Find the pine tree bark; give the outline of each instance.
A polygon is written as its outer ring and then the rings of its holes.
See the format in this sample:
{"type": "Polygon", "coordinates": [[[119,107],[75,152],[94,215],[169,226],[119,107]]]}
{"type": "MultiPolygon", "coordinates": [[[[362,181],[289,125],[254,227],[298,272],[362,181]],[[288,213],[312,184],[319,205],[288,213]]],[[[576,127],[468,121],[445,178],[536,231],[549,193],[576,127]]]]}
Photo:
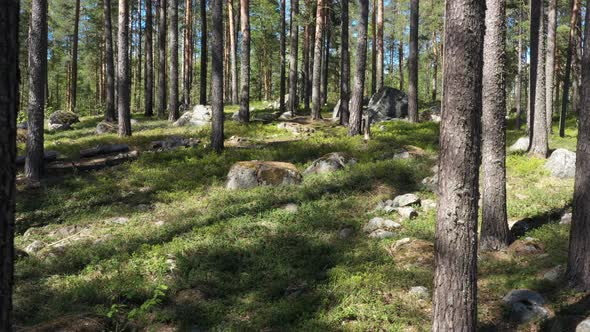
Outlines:
{"type": "Polygon", "coordinates": [[[112,31],[111,8],[111,0],[103,0],[104,14],[104,24],[105,40],[106,84],[106,101],[105,120],[108,122],[113,122],[116,120],[115,107],[115,72],[114,61],[113,42],[112,31]]]}
{"type": "Polygon", "coordinates": [[[186,109],[190,108],[191,100],[192,78],[192,51],[193,47],[192,36],[192,14],[193,10],[192,5],[192,0],[185,0],[185,20],[184,27],[183,66],[183,103],[186,109]]]}
{"type": "Polygon", "coordinates": [[[152,0],[146,0],[146,7],[145,48],[146,57],[145,68],[144,99],[145,115],[149,117],[153,116],[154,76],[153,68],[154,70],[153,51],[153,43],[152,0]]]}
{"type": "Polygon", "coordinates": [[[128,50],[129,46],[129,4],[128,0],[119,0],[118,29],[118,55],[117,60],[118,64],[117,69],[117,98],[118,120],[118,132],[119,136],[131,136],[131,131],[130,96],[130,63],[128,50]]]}
{"type": "Polygon", "coordinates": [[[242,38],[241,51],[241,93],[240,100],[239,121],[243,123],[248,123],[250,119],[249,105],[250,103],[250,79],[251,75],[250,60],[250,47],[251,42],[249,14],[250,2],[249,0],[241,0],[240,11],[240,17],[242,38]]]}
{"type": "Polygon", "coordinates": [[[477,243],[479,168],[481,131],[482,83],[484,20],[485,1],[476,0],[446,0],[444,57],[453,61],[443,61],[443,108],[440,135],[439,174],[439,190],[440,196],[437,217],[435,244],[435,262],[432,331],[475,331],[477,320],[477,243]]]}
{"type": "Polygon", "coordinates": [[[316,21],[315,38],[313,71],[312,86],[312,119],[317,120],[321,119],[321,96],[320,92],[321,80],[322,46],[322,38],[324,25],[323,21],[324,17],[323,12],[325,5],[325,0],[318,0],[316,12],[316,21]]]}
{"type": "Polygon", "coordinates": [[[516,118],[515,125],[517,130],[521,130],[522,114],[522,70],[523,48],[523,42],[522,37],[523,31],[522,27],[523,23],[522,8],[522,1],[519,5],[518,22],[518,34],[517,67],[517,72],[515,85],[516,91],[515,95],[516,103],[516,118]]]}
{"type": "Polygon", "coordinates": [[[208,56],[207,39],[208,35],[207,28],[207,11],[206,0],[200,0],[201,31],[201,35],[200,48],[201,48],[200,55],[200,95],[199,102],[202,106],[207,104],[207,78],[208,56]]]}
{"type": "Polygon", "coordinates": [[[341,0],[341,61],[340,65],[341,69],[340,94],[340,107],[339,111],[340,115],[340,125],[348,125],[350,115],[349,111],[350,89],[350,65],[349,42],[349,4],[348,0],[341,0]]]}
{"type": "Polygon", "coordinates": [[[329,68],[329,64],[331,41],[331,21],[330,14],[331,0],[325,0],[324,20],[323,21],[325,26],[324,29],[324,40],[322,52],[323,59],[322,60],[322,69],[321,76],[320,97],[321,95],[320,101],[321,105],[325,105],[327,103],[328,87],[329,68]]]}
{"type": "Polygon", "coordinates": [[[549,135],[552,131],[552,122],[554,102],[555,80],[556,41],[557,17],[557,0],[549,0],[548,4],[547,19],[547,34],[546,57],[545,71],[546,87],[546,91],[545,95],[546,99],[545,106],[546,104],[546,116],[547,122],[546,127],[549,135]]]}
{"type": "Polygon", "coordinates": [[[355,66],[354,83],[352,93],[348,131],[348,135],[351,136],[359,135],[361,132],[363,97],[365,82],[365,77],[367,54],[367,42],[368,24],[369,0],[358,0],[359,12],[359,17],[357,35],[357,50],[355,66]]]}
{"type": "Polygon", "coordinates": [[[408,69],[409,73],[408,98],[408,117],[411,122],[418,122],[418,34],[419,4],[419,0],[410,0],[410,29],[409,48],[408,69]]]}
{"type": "Polygon", "coordinates": [[[159,8],[158,47],[159,51],[158,68],[158,107],[157,111],[158,117],[163,117],[166,110],[166,77],[166,47],[167,7],[167,0],[159,0],[159,8]]]}
{"type": "Polygon", "coordinates": [[[296,114],[298,101],[297,95],[298,79],[298,49],[299,27],[298,21],[299,13],[299,0],[291,0],[290,7],[291,5],[291,20],[290,25],[291,37],[290,44],[289,85],[289,100],[288,111],[292,112],[292,114],[296,114]]]}
{"type": "Polygon", "coordinates": [[[223,62],[223,49],[224,41],[222,0],[211,0],[210,3],[212,19],[212,79],[211,83],[212,87],[212,95],[211,99],[212,109],[212,121],[211,144],[213,149],[219,154],[224,148],[224,116],[223,112],[224,104],[223,81],[224,81],[223,62]]]}
{"type": "Polygon", "coordinates": [[[72,59],[72,63],[70,85],[70,96],[69,111],[74,112],[76,111],[77,95],[77,86],[78,64],[78,50],[79,32],[80,10],[80,0],[76,0],[75,6],[74,33],[73,38],[72,59]]]}
{"type": "Polygon", "coordinates": [[[570,30],[569,35],[564,78],[564,84],[561,108],[560,118],[559,133],[560,137],[565,137],[565,125],[568,105],[569,103],[569,94],[571,83],[572,59],[574,55],[574,46],[576,39],[576,27],[578,23],[579,12],[580,10],[581,0],[572,0],[571,3],[570,30]]]}
{"type": "Polygon", "coordinates": [[[281,15],[280,29],[280,81],[279,110],[281,113],[285,111],[286,78],[285,79],[286,72],[286,0],[280,0],[280,17],[281,15]]]}
{"type": "Polygon", "coordinates": [[[486,27],[484,41],[483,91],[482,126],[482,160],[483,182],[482,208],[483,214],[480,242],[480,250],[499,250],[508,246],[511,239],[507,220],[506,193],[506,87],[506,0],[486,0],[486,6],[485,23],[486,27]]]}
{"type": "Polygon", "coordinates": [[[537,86],[538,65],[539,53],[539,40],[540,22],[542,14],[542,9],[540,2],[542,0],[530,0],[529,37],[529,58],[530,56],[529,70],[528,107],[527,127],[529,133],[530,143],[532,143],[533,138],[535,111],[536,111],[535,106],[537,86]]]}
{"type": "Polygon", "coordinates": [[[371,21],[371,33],[372,37],[371,46],[372,50],[371,55],[371,96],[376,93],[377,85],[377,69],[376,71],[377,63],[377,18],[376,20],[377,14],[377,2],[380,0],[372,0],[371,21]]]}
{"type": "Polygon", "coordinates": [[[29,78],[28,125],[26,151],[25,175],[28,180],[34,182],[38,182],[43,173],[44,167],[44,119],[45,97],[45,84],[47,72],[47,41],[48,37],[47,12],[47,0],[33,0],[31,3],[31,18],[29,30],[29,78]]]}
{"type": "Polygon", "coordinates": [[[19,64],[19,42],[18,35],[20,4],[20,0],[6,0],[0,2],[0,166],[0,217],[0,295],[0,331],[13,331],[12,308],[12,295],[14,275],[14,240],[16,197],[16,167],[15,163],[17,151],[16,146],[16,140],[17,132],[16,127],[19,99],[19,76],[18,72],[19,64]]]}
{"type": "Polygon", "coordinates": [[[140,108],[142,96],[141,98],[141,91],[142,71],[142,55],[143,57],[142,48],[142,12],[143,14],[142,5],[142,0],[137,0],[137,37],[138,41],[137,46],[137,58],[136,81],[134,90],[135,96],[135,104],[136,110],[140,108]]]}
{"type": "Polygon", "coordinates": [[[236,54],[237,52],[235,36],[236,25],[234,21],[234,7],[233,0],[228,0],[227,4],[228,6],[228,26],[229,30],[230,60],[231,82],[231,103],[235,105],[239,104],[238,87],[238,78],[237,63],[236,54]]]}
{"type": "Polygon", "coordinates": [[[538,45],[536,78],[535,91],[535,102],[532,132],[531,145],[529,152],[531,155],[542,158],[546,158],[548,150],[548,143],[546,106],[546,90],[545,86],[546,82],[545,77],[545,48],[543,8],[544,5],[542,0],[538,0],[539,12],[540,12],[539,27],[538,33],[536,35],[538,39],[537,44],[538,45]]]}
{"type": "Polygon", "coordinates": [[[310,63],[311,55],[310,57],[311,33],[311,29],[313,17],[311,7],[311,0],[305,0],[305,9],[308,14],[309,12],[309,17],[306,17],[306,23],[304,29],[303,61],[303,72],[302,76],[303,84],[303,91],[304,111],[309,113],[310,107],[310,93],[309,95],[310,87],[310,63]]]}
{"type": "Polygon", "coordinates": [[[178,0],[169,0],[169,12],[170,21],[168,25],[169,51],[170,56],[169,67],[169,77],[170,81],[169,102],[168,108],[170,121],[176,121],[179,117],[179,52],[178,21],[178,0]]]}
{"type": "MultiPolygon", "coordinates": [[[[572,222],[570,232],[570,238],[566,276],[569,286],[579,291],[590,291],[590,243],[587,238],[590,234],[590,207],[588,203],[590,196],[590,183],[587,178],[590,173],[590,43],[584,43],[582,62],[581,106],[579,117],[579,124],[576,161],[576,168],[574,192],[572,222]]],[[[585,21],[585,40],[590,40],[590,15],[587,10],[585,21]]],[[[587,1],[587,6],[590,6],[590,1],[587,1]]]]}
{"type": "Polygon", "coordinates": [[[384,83],[384,39],[383,41],[384,28],[383,23],[384,25],[383,17],[384,5],[383,0],[374,0],[378,2],[377,7],[377,45],[376,68],[376,90],[379,91],[383,87],[384,83]]]}

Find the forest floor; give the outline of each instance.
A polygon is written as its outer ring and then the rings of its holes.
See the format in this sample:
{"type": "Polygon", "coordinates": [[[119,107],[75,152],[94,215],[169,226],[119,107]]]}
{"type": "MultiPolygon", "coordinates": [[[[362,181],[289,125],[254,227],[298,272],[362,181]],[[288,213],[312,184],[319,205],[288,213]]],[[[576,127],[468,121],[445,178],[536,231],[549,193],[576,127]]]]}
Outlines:
{"type": "MultiPolygon", "coordinates": [[[[141,152],[137,160],[94,172],[80,172],[44,181],[40,188],[18,187],[16,246],[22,250],[36,241],[43,249],[16,261],[15,317],[20,328],[35,326],[32,331],[56,330],[61,326],[85,326],[111,330],[184,331],[341,331],[430,331],[431,299],[408,295],[409,288],[422,285],[432,291],[432,263],[430,251],[419,248],[398,258],[392,248],[398,239],[409,237],[433,243],[436,211],[420,211],[417,218],[404,221],[394,237],[380,240],[370,238],[361,230],[371,217],[384,215],[371,212],[379,202],[411,191],[423,199],[435,199],[436,195],[421,186],[422,179],[431,175],[438,148],[438,125],[434,123],[411,124],[399,121],[375,125],[371,141],[347,137],[345,129],[326,120],[314,125],[315,133],[300,137],[277,127],[277,122],[240,125],[233,121],[226,121],[226,138],[236,135],[257,143],[250,147],[229,147],[219,156],[208,150],[209,128],[172,127],[168,121],[152,120],[133,115],[139,122],[131,138],[93,134],[100,117],[86,117],[70,131],[46,134],[46,149],[59,151],[65,157],[76,158],[79,150],[101,144],[126,143],[141,152]],[[356,165],[331,174],[309,176],[298,186],[264,187],[234,191],[224,189],[225,176],[233,162],[256,159],[292,162],[302,171],[314,160],[331,152],[347,152],[360,161],[356,165]],[[203,142],[197,147],[158,152],[146,152],[151,142],[173,135],[196,138],[203,142]],[[393,154],[410,145],[419,148],[420,153],[410,159],[393,159],[393,154]],[[352,236],[342,238],[340,230],[353,229],[352,236]],[[297,205],[296,211],[283,208],[289,202],[297,205]]],[[[525,218],[543,221],[525,235],[539,240],[544,248],[542,255],[479,255],[479,318],[481,330],[500,331],[517,329],[509,324],[501,300],[512,288],[528,288],[544,294],[555,316],[542,326],[520,326],[519,330],[553,329],[565,331],[590,313],[590,297],[571,292],[561,282],[544,280],[545,271],[566,263],[569,225],[559,224],[560,213],[571,205],[574,181],[553,178],[543,166],[544,162],[521,153],[508,153],[508,211],[511,222],[525,218]]],[[[575,120],[570,120],[566,138],[552,135],[550,147],[575,150],[575,120]]],[[[509,145],[525,133],[510,130],[509,145]]],[[[236,107],[227,107],[228,119],[236,107]]]]}

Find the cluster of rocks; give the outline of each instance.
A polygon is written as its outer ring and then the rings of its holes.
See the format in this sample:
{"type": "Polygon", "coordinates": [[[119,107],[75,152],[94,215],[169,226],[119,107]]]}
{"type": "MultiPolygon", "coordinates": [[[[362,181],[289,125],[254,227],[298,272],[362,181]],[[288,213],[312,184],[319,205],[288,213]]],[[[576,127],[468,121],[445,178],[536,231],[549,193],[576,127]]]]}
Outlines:
{"type": "Polygon", "coordinates": [[[292,122],[282,122],[277,125],[278,130],[279,129],[289,130],[292,134],[299,135],[308,135],[308,136],[314,133],[315,131],[316,130],[311,127],[309,127],[298,123],[292,122]]]}
{"type": "Polygon", "coordinates": [[[182,114],[182,115],[177,121],[172,124],[176,127],[190,126],[194,126],[198,127],[210,125],[212,120],[211,106],[199,105],[194,106],[192,111],[188,111],[182,114]]]}
{"type": "Polygon", "coordinates": [[[402,226],[399,223],[389,219],[385,219],[381,217],[375,217],[370,220],[363,228],[363,232],[367,233],[369,238],[380,239],[393,237],[396,235],[392,231],[399,229],[402,226]]]}
{"type": "Polygon", "coordinates": [[[69,130],[73,124],[79,122],[79,118],[77,114],[67,111],[59,110],[49,115],[48,126],[49,130],[54,131],[58,131],[69,130]]]}
{"type": "Polygon", "coordinates": [[[332,173],[332,172],[343,169],[348,166],[356,165],[357,160],[346,153],[334,152],[323,156],[320,158],[312,162],[312,163],[303,173],[303,175],[332,173]]]}
{"type": "Polygon", "coordinates": [[[156,151],[166,151],[175,150],[181,147],[188,148],[193,148],[197,147],[201,141],[196,138],[187,138],[179,136],[170,136],[163,140],[151,142],[150,149],[156,151]]]}
{"type": "Polygon", "coordinates": [[[518,289],[514,290],[511,290],[502,300],[509,310],[509,319],[515,323],[522,324],[534,321],[542,321],[551,317],[551,310],[546,305],[546,301],[543,296],[536,292],[526,289],[518,289]]]}

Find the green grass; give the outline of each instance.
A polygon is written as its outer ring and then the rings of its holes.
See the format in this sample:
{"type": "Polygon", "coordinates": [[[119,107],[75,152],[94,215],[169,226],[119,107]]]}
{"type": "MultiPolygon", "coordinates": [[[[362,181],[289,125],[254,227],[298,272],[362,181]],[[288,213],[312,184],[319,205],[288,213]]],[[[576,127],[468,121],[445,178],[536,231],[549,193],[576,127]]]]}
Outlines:
{"type": "MultiPolygon", "coordinates": [[[[131,138],[119,138],[114,135],[97,136],[92,133],[99,118],[85,118],[71,131],[46,135],[46,147],[76,159],[79,150],[103,143],[123,142],[143,151],[151,142],[172,135],[200,138],[203,142],[199,148],[156,153],[143,152],[137,161],[99,171],[73,175],[44,183],[39,190],[19,190],[16,247],[23,248],[36,239],[51,244],[62,238],[47,234],[68,224],[92,227],[87,239],[67,245],[63,252],[50,257],[32,256],[18,260],[16,268],[15,314],[19,325],[31,325],[69,314],[92,313],[107,316],[110,326],[145,327],[167,325],[186,330],[196,326],[203,330],[350,331],[385,330],[389,331],[430,330],[430,301],[413,300],[405,294],[411,286],[423,285],[431,289],[431,268],[399,266],[386,250],[398,239],[408,236],[433,241],[435,212],[421,213],[418,218],[405,222],[396,238],[379,241],[366,238],[361,229],[373,214],[369,213],[379,200],[408,192],[417,192],[422,199],[435,197],[419,185],[436,161],[438,126],[432,123],[412,124],[404,122],[386,123],[382,131],[375,127],[371,141],[347,137],[345,129],[326,122],[316,126],[315,134],[299,139],[271,124],[253,123],[245,127],[229,120],[226,124],[226,138],[236,135],[268,143],[264,148],[229,148],[219,156],[208,150],[209,128],[172,128],[168,122],[135,117],[140,121],[131,138]],[[227,191],[223,187],[228,168],[236,161],[258,159],[292,162],[301,170],[323,154],[336,151],[347,152],[359,160],[357,165],[329,175],[307,177],[300,186],[227,191]],[[424,149],[426,155],[408,160],[392,160],[392,154],[409,144],[424,149]],[[177,293],[190,288],[204,294],[184,303],[177,300],[177,293]],[[340,239],[337,233],[346,226],[355,230],[352,238],[340,239]],[[129,217],[129,223],[121,226],[107,222],[113,217],[129,217]],[[288,202],[299,205],[297,213],[288,213],[281,207],[288,202]],[[24,232],[31,227],[45,227],[42,232],[24,232]]],[[[541,280],[540,271],[565,262],[569,227],[550,223],[528,233],[544,242],[548,255],[543,258],[522,257],[511,261],[480,259],[480,320],[483,328],[502,315],[498,300],[511,288],[526,287],[549,292],[555,310],[568,292],[541,280]]],[[[552,179],[543,168],[543,161],[512,153],[508,158],[509,193],[508,210],[511,219],[541,216],[570,205],[574,181],[552,179]]],[[[568,131],[565,139],[552,136],[551,148],[575,146],[575,131],[568,131]]],[[[524,133],[509,131],[509,145],[524,133]]],[[[227,109],[228,118],[236,108],[227,109]]]]}

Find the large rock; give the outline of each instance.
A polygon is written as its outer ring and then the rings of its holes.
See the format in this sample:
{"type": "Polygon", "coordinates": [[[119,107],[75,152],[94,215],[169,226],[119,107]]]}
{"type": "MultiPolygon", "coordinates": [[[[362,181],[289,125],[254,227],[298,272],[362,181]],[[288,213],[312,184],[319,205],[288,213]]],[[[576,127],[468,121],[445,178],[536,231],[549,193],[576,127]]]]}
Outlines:
{"type": "Polygon", "coordinates": [[[408,98],[405,93],[397,89],[389,87],[383,87],[374,94],[370,100],[367,108],[369,112],[373,112],[373,122],[386,120],[394,118],[402,118],[408,115],[408,98]]]}
{"type": "Polygon", "coordinates": [[[509,147],[509,151],[514,151],[512,152],[521,151],[527,151],[529,146],[529,137],[520,137],[513,145],[509,147]]]}
{"type": "Polygon", "coordinates": [[[354,165],[357,161],[346,153],[334,152],[335,153],[330,153],[314,161],[303,173],[304,175],[315,174],[319,174],[330,173],[344,168],[350,165],[354,165]]]}
{"type": "Polygon", "coordinates": [[[415,194],[409,193],[407,194],[401,195],[394,198],[393,203],[394,207],[402,207],[421,204],[420,203],[420,198],[418,198],[415,194]]]}
{"type": "Polygon", "coordinates": [[[587,318],[578,324],[576,328],[576,332],[590,332],[590,318],[587,318]]]}
{"type": "Polygon", "coordinates": [[[282,122],[277,125],[278,130],[279,129],[283,129],[287,130],[296,135],[310,135],[316,131],[312,128],[298,123],[292,122],[282,122]]]}
{"type": "Polygon", "coordinates": [[[545,299],[539,294],[533,291],[525,289],[511,290],[503,299],[503,302],[510,308],[509,315],[511,320],[520,323],[526,323],[532,321],[540,321],[549,318],[550,314],[549,310],[544,307],[545,303],[545,299]]]}
{"type": "Polygon", "coordinates": [[[110,122],[103,121],[99,123],[98,123],[95,131],[97,135],[100,135],[110,133],[117,133],[118,128],[117,124],[110,122]]]}
{"type": "Polygon", "coordinates": [[[272,161],[258,161],[245,161],[236,163],[230,168],[226,185],[226,189],[243,189],[266,185],[274,186],[299,184],[302,178],[300,173],[294,165],[289,163],[272,161]]]}
{"type": "Polygon", "coordinates": [[[185,112],[176,122],[172,125],[176,127],[189,126],[203,126],[210,125],[211,121],[211,117],[212,115],[210,106],[200,105],[196,105],[192,111],[185,112]]]}
{"type": "Polygon", "coordinates": [[[66,130],[70,129],[73,124],[79,122],[79,117],[75,113],[66,111],[59,110],[51,114],[48,122],[49,130],[55,131],[66,130]]]}
{"type": "Polygon", "coordinates": [[[576,153],[565,149],[557,149],[550,156],[545,164],[546,168],[551,171],[551,175],[559,178],[573,178],[575,175],[576,153]]]}
{"type": "Polygon", "coordinates": [[[371,233],[379,229],[390,230],[394,230],[401,227],[402,226],[398,223],[392,220],[379,217],[375,217],[370,220],[364,227],[363,225],[363,231],[367,233],[371,233]]]}

